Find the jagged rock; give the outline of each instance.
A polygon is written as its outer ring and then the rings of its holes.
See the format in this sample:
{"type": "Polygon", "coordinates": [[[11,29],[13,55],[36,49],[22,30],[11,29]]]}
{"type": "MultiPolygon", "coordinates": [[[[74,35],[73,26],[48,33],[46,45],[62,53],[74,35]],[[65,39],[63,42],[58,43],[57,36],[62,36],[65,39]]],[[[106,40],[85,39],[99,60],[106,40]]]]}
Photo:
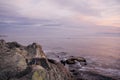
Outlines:
{"type": "Polygon", "coordinates": [[[80,62],[84,62],[84,65],[87,65],[86,59],[82,57],[76,57],[72,56],[66,59],[67,60],[62,60],[60,61],[63,65],[68,64],[75,64],[77,62],[75,61],[80,62]]]}
{"type": "Polygon", "coordinates": [[[19,44],[16,42],[10,42],[6,43],[4,40],[0,40],[0,80],[73,80],[73,78],[69,71],[60,63],[55,61],[56,60],[48,59],[46,56],[43,51],[41,46],[36,43],[30,44],[32,45],[24,46],[23,46],[19,44]]]}
{"type": "Polygon", "coordinates": [[[10,77],[13,77],[20,72],[26,69],[27,66],[25,58],[18,52],[16,51],[15,47],[16,43],[15,46],[13,42],[13,44],[11,43],[9,44],[4,41],[5,40],[0,40],[0,43],[2,47],[0,49],[0,80],[9,80],[10,77]],[[11,47],[9,46],[13,46],[11,47]],[[13,47],[14,46],[14,49],[13,47]]]}
{"type": "Polygon", "coordinates": [[[50,67],[48,61],[44,58],[32,58],[30,62],[29,61],[28,65],[40,65],[44,68],[46,69],[50,69],[50,67]]]}
{"type": "Polygon", "coordinates": [[[41,46],[36,43],[34,43],[32,44],[27,46],[26,50],[27,50],[29,54],[27,55],[30,56],[32,58],[37,57],[42,58],[46,58],[46,56],[43,51],[41,46]]]}
{"type": "Polygon", "coordinates": [[[7,44],[9,48],[9,49],[18,48],[22,47],[22,45],[21,45],[16,42],[8,42],[7,44]]]}

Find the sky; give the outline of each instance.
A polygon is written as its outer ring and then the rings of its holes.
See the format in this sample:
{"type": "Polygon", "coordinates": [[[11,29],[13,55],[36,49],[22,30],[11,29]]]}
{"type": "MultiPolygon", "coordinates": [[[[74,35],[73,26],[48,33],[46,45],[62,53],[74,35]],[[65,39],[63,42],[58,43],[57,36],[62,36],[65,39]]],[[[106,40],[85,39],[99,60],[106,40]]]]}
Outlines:
{"type": "MultiPolygon", "coordinates": [[[[6,24],[19,25],[33,25],[38,26],[45,23],[49,24],[50,26],[53,25],[60,25],[64,24],[75,25],[96,26],[102,26],[107,27],[105,26],[116,27],[120,27],[120,0],[0,0],[0,25],[6,24]]],[[[3,27],[1,26],[0,26],[1,29],[3,27]]]]}

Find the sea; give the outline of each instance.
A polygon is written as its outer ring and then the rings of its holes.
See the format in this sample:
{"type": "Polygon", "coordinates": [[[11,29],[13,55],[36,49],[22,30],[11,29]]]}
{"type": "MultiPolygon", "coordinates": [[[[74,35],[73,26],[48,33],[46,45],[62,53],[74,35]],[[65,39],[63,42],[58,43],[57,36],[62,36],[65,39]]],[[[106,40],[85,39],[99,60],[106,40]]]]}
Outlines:
{"type": "Polygon", "coordinates": [[[88,65],[82,69],[87,70],[95,71],[98,73],[103,74],[107,76],[116,77],[114,78],[120,79],[120,27],[99,26],[76,26],[67,26],[67,27],[63,25],[59,26],[55,25],[46,25],[42,26],[36,25],[13,25],[14,26],[9,25],[5,26],[6,25],[0,25],[0,35],[5,35],[4,37],[0,37],[0,39],[3,39],[7,41],[15,41],[23,45],[26,45],[31,44],[34,42],[38,43],[43,46],[42,47],[45,53],[46,52],[65,52],[73,56],[78,56],[85,57],[85,58],[87,61],[88,65]]]}

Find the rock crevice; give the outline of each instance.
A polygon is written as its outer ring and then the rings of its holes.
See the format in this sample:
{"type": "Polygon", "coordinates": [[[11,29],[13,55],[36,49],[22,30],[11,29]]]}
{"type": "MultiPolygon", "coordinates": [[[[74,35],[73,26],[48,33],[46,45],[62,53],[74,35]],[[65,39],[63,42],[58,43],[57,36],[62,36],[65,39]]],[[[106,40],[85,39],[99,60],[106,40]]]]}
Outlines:
{"type": "Polygon", "coordinates": [[[55,61],[56,60],[48,59],[43,51],[41,46],[36,43],[31,44],[27,46],[23,46],[19,44],[16,42],[7,42],[3,40],[0,40],[0,80],[74,80],[70,72],[60,63],[55,61]]]}

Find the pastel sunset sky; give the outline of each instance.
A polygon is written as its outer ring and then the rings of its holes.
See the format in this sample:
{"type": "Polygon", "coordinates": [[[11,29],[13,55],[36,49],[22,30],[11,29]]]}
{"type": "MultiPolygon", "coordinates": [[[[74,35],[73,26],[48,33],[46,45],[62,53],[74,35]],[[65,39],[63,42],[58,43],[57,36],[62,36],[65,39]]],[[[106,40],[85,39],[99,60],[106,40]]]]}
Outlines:
{"type": "Polygon", "coordinates": [[[54,25],[57,23],[72,24],[81,24],[88,25],[103,26],[120,27],[120,0],[0,0],[0,24],[28,24],[40,25],[40,23],[45,22],[53,21],[51,22],[55,24],[54,25]]]}

